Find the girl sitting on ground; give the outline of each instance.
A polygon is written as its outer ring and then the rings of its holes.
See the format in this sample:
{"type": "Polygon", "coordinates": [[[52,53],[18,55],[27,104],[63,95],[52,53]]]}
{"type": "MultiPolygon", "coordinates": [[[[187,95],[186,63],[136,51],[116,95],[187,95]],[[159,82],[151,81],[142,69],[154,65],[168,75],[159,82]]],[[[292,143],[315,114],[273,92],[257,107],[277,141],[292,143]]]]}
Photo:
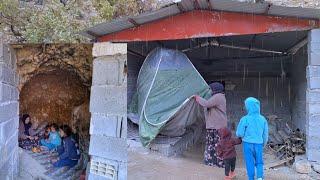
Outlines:
{"type": "Polygon", "coordinates": [[[61,138],[58,132],[57,133],[58,127],[56,124],[52,124],[50,128],[49,137],[49,139],[45,140],[47,139],[41,139],[40,144],[42,147],[42,149],[49,149],[47,150],[51,151],[55,149],[59,146],[61,145],[61,138]]]}
{"type": "Polygon", "coordinates": [[[64,125],[60,127],[59,132],[61,136],[63,139],[63,145],[59,146],[57,150],[59,155],[58,159],[53,160],[53,166],[56,167],[62,167],[66,166],[71,167],[75,166],[77,164],[80,157],[80,155],[79,151],[76,146],[76,142],[72,137],[72,131],[70,127],[66,125],[64,125]]]}

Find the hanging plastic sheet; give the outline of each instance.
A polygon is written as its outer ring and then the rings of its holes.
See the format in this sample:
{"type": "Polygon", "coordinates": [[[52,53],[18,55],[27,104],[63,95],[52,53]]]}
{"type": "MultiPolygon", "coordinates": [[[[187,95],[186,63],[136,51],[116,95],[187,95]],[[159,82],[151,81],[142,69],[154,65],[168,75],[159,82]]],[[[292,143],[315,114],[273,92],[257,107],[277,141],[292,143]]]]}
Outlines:
{"type": "Polygon", "coordinates": [[[159,134],[173,137],[184,135],[186,128],[187,128],[195,123],[200,123],[204,118],[204,110],[200,106],[196,104],[192,96],[196,94],[208,99],[211,95],[211,89],[184,53],[174,50],[160,48],[156,48],[148,55],[142,66],[138,76],[137,85],[137,91],[133,98],[128,110],[128,116],[130,120],[138,124],[139,124],[139,133],[141,141],[144,146],[148,146],[153,139],[159,134]]]}

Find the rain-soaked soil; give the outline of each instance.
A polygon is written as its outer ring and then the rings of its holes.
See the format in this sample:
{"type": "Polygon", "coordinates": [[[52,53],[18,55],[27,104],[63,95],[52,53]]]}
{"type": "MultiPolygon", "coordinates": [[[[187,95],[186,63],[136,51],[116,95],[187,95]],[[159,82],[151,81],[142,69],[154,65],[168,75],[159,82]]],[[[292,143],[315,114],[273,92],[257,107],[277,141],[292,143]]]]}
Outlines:
{"type": "MultiPolygon", "coordinates": [[[[182,155],[178,157],[164,157],[157,153],[151,153],[146,150],[139,148],[129,148],[128,179],[131,180],[197,180],[219,180],[224,178],[224,169],[213,167],[207,166],[202,163],[203,145],[199,144],[194,147],[190,149],[182,155]]],[[[298,174],[290,168],[286,167],[281,167],[277,169],[269,170],[265,171],[265,180],[285,180],[308,179],[308,176],[298,174]]],[[[238,155],[237,160],[236,171],[238,180],[243,180],[247,179],[245,168],[243,161],[241,149],[243,147],[239,146],[237,148],[238,155]]],[[[264,157],[265,163],[269,163],[274,161],[274,156],[267,152],[266,152],[264,157]]]]}

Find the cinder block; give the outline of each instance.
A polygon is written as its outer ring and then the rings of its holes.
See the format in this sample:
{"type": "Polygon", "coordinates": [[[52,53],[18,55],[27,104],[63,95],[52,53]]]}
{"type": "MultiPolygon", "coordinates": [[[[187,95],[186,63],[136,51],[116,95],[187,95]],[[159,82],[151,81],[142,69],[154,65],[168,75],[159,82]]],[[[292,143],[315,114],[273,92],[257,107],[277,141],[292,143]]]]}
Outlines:
{"type": "Polygon", "coordinates": [[[19,121],[18,116],[15,118],[13,118],[7,121],[0,123],[0,144],[4,142],[15,133],[18,132],[19,121]]]}
{"type": "Polygon", "coordinates": [[[11,102],[9,103],[1,103],[0,106],[0,123],[8,120],[12,118],[17,116],[18,114],[18,102],[11,102]]]}
{"type": "Polygon", "coordinates": [[[311,103],[315,103],[320,102],[320,89],[312,90],[308,89],[306,93],[306,102],[311,103]]]}
{"type": "Polygon", "coordinates": [[[310,115],[308,116],[317,115],[315,114],[320,114],[320,104],[319,102],[317,103],[307,103],[307,109],[306,107],[307,113],[308,114],[310,115]]]}
{"type": "Polygon", "coordinates": [[[309,43],[320,42],[320,29],[314,29],[310,31],[309,32],[309,43]]]}
{"type": "Polygon", "coordinates": [[[307,82],[308,88],[312,90],[313,89],[320,89],[320,77],[309,77],[308,79],[307,77],[307,82]]]}
{"type": "Polygon", "coordinates": [[[308,56],[308,64],[311,65],[320,65],[320,52],[311,51],[310,49],[308,56]]]}
{"type": "Polygon", "coordinates": [[[316,162],[320,162],[320,153],[319,148],[315,148],[313,149],[307,148],[306,150],[307,158],[309,161],[316,162]]]}
{"type": "Polygon", "coordinates": [[[98,135],[91,135],[90,139],[89,154],[92,155],[101,157],[112,160],[124,162],[127,162],[127,143],[125,139],[119,138],[110,137],[98,135]]]}
{"type": "Polygon", "coordinates": [[[11,97],[11,89],[10,85],[5,84],[1,83],[0,84],[0,102],[10,101],[11,97]]]}
{"type": "Polygon", "coordinates": [[[306,72],[307,77],[320,77],[320,66],[309,65],[311,66],[307,66],[306,70],[307,74],[306,72]]]}
{"type": "Polygon", "coordinates": [[[93,63],[93,85],[123,85],[125,81],[126,72],[125,74],[124,69],[126,59],[126,55],[121,55],[123,56],[108,56],[96,58],[93,63]]]}
{"type": "Polygon", "coordinates": [[[16,132],[15,134],[8,138],[6,142],[5,143],[5,144],[0,145],[1,146],[0,153],[0,167],[2,162],[6,162],[8,158],[9,159],[10,158],[18,147],[18,133],[16,132]]]}
{"type": "Polygon", "coordinates": [[[0,165],[0,175],[1,179],[5,179],[4,177],[6,177],[6,179],[10,180],[12,179],[13,180],[17,179],[18,173],[18,164],[19,162],[18,157],[18,153],[17,149],[15,149],[11,156],[8,158],[6,162],[3,162],[2,168],[0,165]]]}
{"type": "Polygon", "coordinates": [[[91,89],[90,108],[90,112],[95,113],[103,113],[111,115],[123,115],[127,113],[127,87],[125,86],[93,86],[91,89]]]}
{"type": "Polygon", "coordinates": [[[127,54],[127,43],[114,43],[106,42],[103,42],[99,43],[95,43],[93,46],[93,55],[94,57],[105,56],[110,56],[118,54],[127,54]]]}
{"type": "Polygon", "coordinates": [[[7,84],[14,85],[15,85],[14,76],[15,76],[15,72],[11,69],[9,68],[4,64],[0,62],[0,82],[3,82],[7,84]]]}
{"type": "Polygon", "coordinates": [[[125,117],[119,116],[109,116],[105,114],[97,113],[93,113],[91,117],[90,128],[90,134],[101,135],[113,137],[120,137],[121,135],[121,127],[124,122],[125,117]]]}

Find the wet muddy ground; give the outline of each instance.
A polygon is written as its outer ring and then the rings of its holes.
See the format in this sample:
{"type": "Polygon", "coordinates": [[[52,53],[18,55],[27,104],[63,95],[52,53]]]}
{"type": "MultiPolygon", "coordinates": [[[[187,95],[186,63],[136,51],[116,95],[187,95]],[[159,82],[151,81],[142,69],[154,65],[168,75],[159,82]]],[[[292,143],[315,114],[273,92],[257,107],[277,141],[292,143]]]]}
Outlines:
{"type": "MultiPolygon", "coordinates": [[[[218,180],[224,178],[224,169],[219,168],[215,167],[211,167],[207,166],[202,163],[203,145],[199,144],[194,147],[190,149],[182,155],[178,157],[164,157],[157,153],[151,153],[146,150],[139,148],[129,148],[128,179],[131,180],[201,180],[218,180]]],[[[277,169],[265,171],[265,180],[282,180],[309,179],[305,175],[301,175],[296,173],[290,168],[286,167],[282,167],[277,169]]],[[[236,171],[238,180],[243,180],[247,179],[246,174],[245,168],[243,161],[241,149],[243,147],[239,146],[237,148],[238,155],[237,160],[236,171]]],[[[265,163],[269,163],[274,161],[274,156],[267,152],[264,157],[265,163]]]]}

